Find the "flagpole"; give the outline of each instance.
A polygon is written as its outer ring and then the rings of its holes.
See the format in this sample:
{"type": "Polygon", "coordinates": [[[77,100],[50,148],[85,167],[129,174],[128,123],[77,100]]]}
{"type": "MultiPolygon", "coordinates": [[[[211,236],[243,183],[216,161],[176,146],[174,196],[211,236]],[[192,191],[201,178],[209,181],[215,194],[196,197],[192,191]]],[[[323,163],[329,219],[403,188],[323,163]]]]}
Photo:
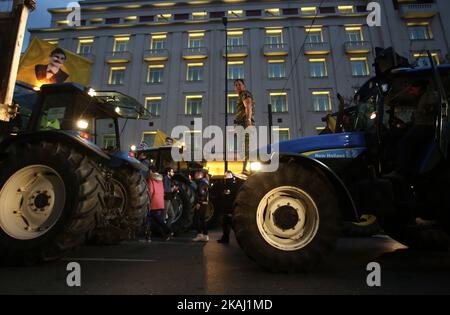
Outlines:
{"type": "Polygon", "coordinates": [[[227,28],[228,20],[226,16],[225,15],[222,19],[225,29],[225,88],[224,92],[225,96],[224,100],[225,112],[225,121],[224,142],[224,159],[225,165],[224,163],[225,172],[229,171],[228,170],[227,151],[228,151],[227,142],[227,138],[228,116],[228,35],[227,28]]]}

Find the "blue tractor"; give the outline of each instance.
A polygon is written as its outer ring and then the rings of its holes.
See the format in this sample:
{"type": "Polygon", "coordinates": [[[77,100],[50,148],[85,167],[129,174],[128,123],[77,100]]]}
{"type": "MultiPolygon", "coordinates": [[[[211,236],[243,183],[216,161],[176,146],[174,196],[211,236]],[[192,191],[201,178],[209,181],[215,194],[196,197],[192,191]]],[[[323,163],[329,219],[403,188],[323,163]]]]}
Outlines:
{"type": "Polygon", "coordinates": [[[385,233],[406,246],[419,249],[448,249],[450,228],[450,164],[448,154],[449,127],[447,114],[450,89],[450,65],[445,65],[413,68],[391,49],[377,50],[377,57],[375,62],[376,76],[368,81],[355,95],[356,105],[338,112],[335,126],[329,129],[327,134],[297,139],[279,143],[279,151],[273,153],[279,160],[279,168],[274,172],[264,172],[265,164],[261,162],[260,171],[250,176],[241,187],[234,201],[233,226],[238,243],[250,258],[263,267],[274,272],[294,272],[311,270],[333,249],[340,235],[343,221],[358,221],[362,213],[376,215],[385,233]]]}
{"type": "Polygon", "coordinates": [[[137,160],[128,156],[128,151],[120,151],[120,140],[119,119],[138,118],[144,116],[143,107],[135,100],[118,92],[96,92],[72,83],[45,85],[37,89],[18,82],[15,87],[14,103],[20,105],[20,112],[8,122],[0,122],[0,261],[9,264],[28,264],[57,258],[88,240],[93,243],[114,244],[131,236],[141,226],[146,214],[149,200],[143,173],[148,169],[137,160]]]}

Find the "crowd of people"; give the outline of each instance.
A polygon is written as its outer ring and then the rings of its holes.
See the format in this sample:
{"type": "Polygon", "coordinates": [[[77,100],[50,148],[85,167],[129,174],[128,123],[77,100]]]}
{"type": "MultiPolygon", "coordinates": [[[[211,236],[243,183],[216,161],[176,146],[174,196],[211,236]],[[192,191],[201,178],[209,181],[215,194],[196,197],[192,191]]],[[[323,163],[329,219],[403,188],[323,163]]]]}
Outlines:
{"type": "MultiPolygon", "coordinates": [[[[155,166],[149,166],[149,170],[147,178],[148,194],[151,201],[149,205],[146,222],[145,235],[146,242],[151,242],[151,235],[155,232],[167,241],[173,237],[172,224],[175,218],[175,213],[173,204],[173,200],[181,189],[173,179],[174,173],[173,168],[166,168],[163,174],[159,174],[155,166]]],[[[194,206],[194,226],[197,230],[197,236],[192,240],[196,242],[201,241],[207,242],[209,240],[206,216],[209,200],[209,181],[202,170],[195,170],[192,178],[190,175],[190,184],[195,196],[194,206]]]]}
{"type": "MultiPolygon", "coordinates": [[[[166,168],[163,174],[159,174],[154,166],[149,165],[148,157],[144,152],[139,158],[145,165],[149,167],[149,173],[145,175],[147,179],[148,188],[148,192],[151,202],[149,206],[146,224],[146,241],[151,241],[151,237],[152,231],[156,231],[166,240],[170,240],[174,234],[171,227],[175,217],[173,201],[180,189],[173,180],[174,172],[173,168],[166,168]]],[[[194,212],[194,225],[197,231],[197,236],[192,240],[197,242],[202,241],[206,243],[209,239],[206,217],[209,200],[209,182],[207,177],[201,169],[193,171],[192,177],[190,174],[190,185],[195,193],[194,212]]],[[[244,80],[238,78],[234,83],[235,90],[239,96],[235,117],[236,124],[245,128],[254,126],[255,103],[252,94],[247,89],[244,80]]],[[[223,220],[223,236],[217,241],[220,243],[228,243],[231,226],[231,213],[225,212],[223,220]]],[[[249,141],[247,134],[244,143],[245,160],[243,172],[245,173],[248,161],[249,141]]]]}

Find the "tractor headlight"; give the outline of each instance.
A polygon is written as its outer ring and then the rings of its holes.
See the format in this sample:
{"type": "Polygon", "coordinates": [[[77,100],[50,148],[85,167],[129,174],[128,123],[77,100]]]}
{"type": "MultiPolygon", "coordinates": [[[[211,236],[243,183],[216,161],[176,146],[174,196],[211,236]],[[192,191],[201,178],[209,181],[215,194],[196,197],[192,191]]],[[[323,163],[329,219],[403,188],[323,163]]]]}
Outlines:
{"type": "Polygon", "coordinates": [[[120,107],[116,106],[118,107],[115,107],[115,112],[120,115],[121,114],[121,110],[120,107]]]}
{"type": "Polygon", "coordinates": [[[88,92],[87,92],[89,96],[94,97],[97,95],[95,90],[93,88],[89,88],[88,92]]]}
{"type": "Polygon", "coordinates": [[[133,152],[137,150],[137,149],[136,145],[131,145],[130,147],[130,151],[134,151],[133,152]]]}
{"type": "Polygon", "coordinates": [[[88,128],[89,126],[89,125],[88,121],[84,120],[85,119],[81,119],[77,121],[77,126],[79,129],[83,129],[84,130],[88,128]]]}
{"type": "Polygon", "coordinates": [[[372,112],[370,116],[371,121],[372,120],[375,120],[377,117],[377,112],[375,111],[376,112],[372,112]]]}

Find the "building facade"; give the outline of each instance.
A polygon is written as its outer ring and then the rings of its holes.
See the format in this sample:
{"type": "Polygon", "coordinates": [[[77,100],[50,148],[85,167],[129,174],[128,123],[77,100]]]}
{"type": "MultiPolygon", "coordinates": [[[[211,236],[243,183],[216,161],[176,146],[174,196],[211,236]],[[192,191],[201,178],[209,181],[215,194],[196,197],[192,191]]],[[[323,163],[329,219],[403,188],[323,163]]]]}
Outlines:
{"type": "MultiPolygon", "coordinates": [[[[52,16],[50,28],[30,30],[32,37],[38,37],[80,54],[93,61],[91,86],[97,90],[115,90],[132,96],[144,104],[152,116],[149,120],[127,122],[121,141],[127,145],[139,143],[143,140],[151,144],[158,129],[169,134],[174,126],[185,125],[195,134],[201,131],[194,128],[194,118],[203,118],[203,128],[208,125],[224,126],[225,116],[225,74],[226,46],[228,46],[227,103],[229,111],[228,123],[232,126],[237,95],[233,92],[233,80],[243,77],[256,102],[256,125],[268,125],[268,103],[272,106],[273,124],[279,126],[281,140],[316,134],[325,126],[320,119],[337,108],[336,93],[351,101],[355,91],[372,75],[375,47],[393,47],[400,54],[421,65],[427,64],[426,49],[431,50],[437,62],[445,62],[449,55],[450,29],[450,0],[403,1],[399,0],[377,0],[381,7],[381,26],[368,27],[366,6],[371,1],[329,0],[275,1],[227,0],[169,0],[165,1],[88,0],[81,2],[81,26],[69,28],[67,18],[70,11],[65,8],[49,9],[52,16]],[[223,16],[228,18],[227,32],[223,23],[223,16]]],[[[102,141],[104,146],[113,141],[106,130],[102,141]]]]}

